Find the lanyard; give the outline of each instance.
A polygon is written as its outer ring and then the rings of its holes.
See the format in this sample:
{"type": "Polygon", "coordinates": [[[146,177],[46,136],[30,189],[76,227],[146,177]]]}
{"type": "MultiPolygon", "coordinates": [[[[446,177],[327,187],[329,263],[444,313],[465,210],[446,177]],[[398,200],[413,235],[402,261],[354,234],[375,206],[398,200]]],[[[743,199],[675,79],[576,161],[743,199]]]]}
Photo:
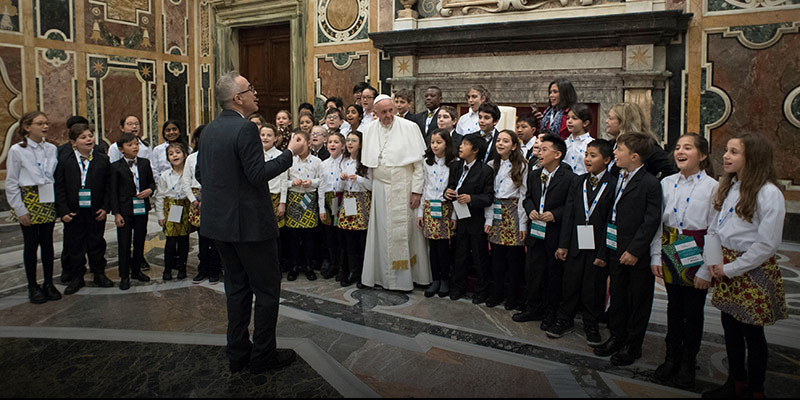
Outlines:
{"type": "Polygon", "coordinates": [[[469,171],[468,167],[465,161],[462,174],[458,182],[458,184],[456,188],[456,190],[459,190],[463,183],[469,171]]]}
{"type": "MultiPolygon", "coordinates": [[[[718,225],[717,230],[721,229],[721,228],[728,217],[734,213],[734,206],[730,206],[725,213],[723,215],[721,210],[721,215],[719,219],[718,220],[718,225]]],[[[730,198],[730,192],[728,196],[728,197],[723,203],[722,210],[726,210],[725,209],[728,203],[728,198],[730,198]]]]}
{"type": "Polygon", "coordinates": [[[513,166],[509,163],[501,163],[501,169],[499,170],[496,178],[500,178],[499,182],[496,183],[495,192],[495,197],[497,198],[500,192],[503,183],[508,176],[509,178],[511,167],[513,166]]]}
{"type": "Polygon", "coordinates": [[[44,148],[43,143],[39,144],[37,143],[39,151],[33,149],[34,158],[40,171],[46,183],[48,176],[45,170],[45,167],[39,159],[39,154],[40,152],[44,153],[44,161],[46,164],[47,158],[46,152],[44,148]]]}
{"type": "Polygon", "coordinates": [[[134,182],[136,187],[137,193],[137,194],[141,191],[140,188],[140,181],[138,169],[138,165],[134,163],[132,174],[133,172],[134,182]]]}
{"type": "Polygon", "coordinates": [[[584,208],[586,224],[588,224],[590,217],[594,211],[597,205],[599,200],[604,192],[609,182],[604,182],[601,187],[598,193],[596,194],[591,206],[589,208],[588,199],[588,179],[586,179],[584,183],[583,196],[584,208]]]}
{"type": "Polygon", "coordinates": [[[487,145],[487,149],[484,158],[484,162],[485,164],[488,160],[489,155],[490,157],[491,151],[491,146],[495,139],[494,133],[493,131],[490,135],[490,139],[487,145]]]}
{"type": "MultiPolygon", "coordinates": [[[[435,189],[436,193],[441,193],[440,184],[442,184],[444,179],[444,173],[443,173],[440,177],[437,170],[440,166],[439,164],[438,163],[433,166],[432,170],[433,170],[435,185],[435,189]]],[[[447,166],[441,166],[442,171],[444,172],[446,167],[447,166]]]]}
{"type": "MultiPolygon", "coordinates": [[[[177,194],[175,198],[178,200],[182,199],[181,198],[181,190],[176,190],[176,187],[180,185],[181,181],[180,179],[180,175],[179,174],[178,178],[172,186],[171,189],[172,192],[177,194]]],[[[175,173],[172,169],[170,172],[170,177],[174,177],[175,173]]]]}
{"type": "Polygon", "coordinates": [[[84,165],[82,158],[81,160],[82,155],[78,155],[77,157],[79,166],[81,169],[81,188],[85,188],[87,176],[88,176],[88,169],[92,160],[88,158],[86,159],[87,163],[85,164],[84,165]]]}
{"type": "Polygon", "coordinates": [[[614,202],[612,213],[612,223],[616,224],[617,205],[629,181],[632,177],[628,176],[627,179],[623,179],[623,175],[619,176],[620,183],[618,183],[619,189],[614,202]]]}
{"type": "MultiPolygon", "coordinates": [[[[554,173],[550,173],[552,174],[547,175],[548,179],[546,185],[543,181],[541,184],[542,189],[542,193],[540,198],[539,211],[540,214],[544,212],[546,194],[550,184],[554,175],[554,173]]],[[[544,174],[544,170],[543,168],[543,172],[544,174]]]]}
{"type": "MultiPolygon", "coordinates": [[[[349,183],[348,190],[348,192],[352,192],[353,190],[353,186],[354,182],[352,180],[348,179],[349,183]]],[[[351,160],[350,159],[346,164],[345,169],[346,169],[348,173],[350,169],[350,166],[353,162],[352,158],[351,160]]],[[[354,173],[355,175],[357,171],[354,171],[354,173]]]]}
{"type": "MultiPolygon", "coordinates": [[[[684,227],[685,218],[687,213],[692,195],[695,189],[701,178],[701,174],[697,174],[688,197],[686,199],[686,205],[683,211],[679,220],[678,220],[681,232],[684,227]]],[[[677,217],[679,207],[681,200],[678,196],[678,182],[676,182],[674,186],[675,192],[674,194],[675,200],[673,211],[677,217]]]]}

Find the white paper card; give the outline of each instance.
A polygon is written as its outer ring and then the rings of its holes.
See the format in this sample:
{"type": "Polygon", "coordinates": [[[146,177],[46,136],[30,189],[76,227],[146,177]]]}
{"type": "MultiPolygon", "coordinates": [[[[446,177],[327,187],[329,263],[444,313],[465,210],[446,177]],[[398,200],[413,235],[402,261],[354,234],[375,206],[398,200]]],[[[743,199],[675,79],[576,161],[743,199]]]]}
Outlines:
{"type": "Polygon", "coordinates": [[[345,213],[346,216],[353,216],[357,215],[357,206],[356,199],[354,198],[344,198],[343,203],[344,203],[345,213]]]}
{"type": "Polygon", "coordinates": [[[338,216],[339,209],[338,198],[339,197],[334,196],[331,201],[331,211],[333,216],[338,216]]]}
{"type": "Polygon", "coordinates": [[[453,204],[455,213],[456,213],[458,219],[462,219],[471,217],[471,213],[470,212],[467,204],[462,204],[454,200],[453,204]]]}
{"type": "Polygon", "coordinates": [[[38,185],[39,203],[55,203],[54,184],[45,184],[43,185],[38,185]]]}
{"type": "Polygon", "coordinates": [[[704,240],[703,256],[705,261],[705,265],[709,266],[716,265],[720,265],[724,264],[723,259],[721,242],[718,235],[705,235],[704,240]]]}
{"type": "Polygon", "coordinates": [[[579,250],[595,250],[594,229],[592,225],[577,225],[578,241],[578,246],[579,250]]]}
{"type": "Polygon", "coordinates": [[[167,221],[170,222],[176,223],[180,223],[182,219],[183,207],[184,206],[174,205],[174,204],[170,206],[169,215],[167,221]]]}

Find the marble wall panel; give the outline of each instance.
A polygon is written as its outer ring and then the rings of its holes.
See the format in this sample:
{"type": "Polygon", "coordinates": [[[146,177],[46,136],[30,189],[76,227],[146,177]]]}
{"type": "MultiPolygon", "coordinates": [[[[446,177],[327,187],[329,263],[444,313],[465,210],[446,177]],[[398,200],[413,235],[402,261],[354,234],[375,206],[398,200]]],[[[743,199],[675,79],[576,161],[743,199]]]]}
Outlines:
{"type": "Polygon", "coordinates": [[[188,22],[189,12],[188,8],[189,0],[163,0],[162,7],[163,51],[168,54],[184,55],[188,55],[188,40],[189,36],[188,31],[188,22]]]}
{"type": "Polygon", "coordinates": [[[13,135],[13,128],[17,121],[23,115],[22,92],[23,81],[22,60],[23,49],[21,47],[0,45],[0,168],[5,168],[5,160],[8,149],[13,142],[10,136],[13,135]]]}
{"type": "Polygon", "coordinates": [[[39,109],[47,114],[50,124],[48,136],[51,140],[59,144],[69,141],[66,125],[66,120],[71,116],[77,114],[77,106],[75,52],[51,49],[37,49],[36,58],[37,102],[39,109]]]}
{"type": "Polygon", "coordinates": [[[365,81],[369,82],[369,55],[351,52],[317,56],[315,81],[316,85],[315,97],[321,101],[332,96],[336,96],[345,99],[352,99],[352,90],[354,85],[359,82],[365,81]]]}
{"type": "Polygon", "coordinates": [[[19,8],[19,0],[0,0],[0,31],[20,33],[22,32],[19,8]]]}
{"type": "Polygon", "coordinates": [[[155,20],[153,4],[153,0],[84,0],[85,18],[84,26],[87,43],[92,44],[140,50],[153,50],[155,38],[155,20]]]}
{"type": "Polygon", "coordinates": [[[368,41],[369,25],[369,6],[370,0],[317,0],[316,11],[316,32],[315,39],[317,45],[332,44],[359,41],[368,41]]]}
{"type": "Polygon", "coordinates": [[[189,108],[188,103],[189,88],[188,81],[188,64],[184,63],[170,62],[164,62],[164,97],[165,119],[176,120],[180,123],[180,127],[182,131],[186,131],[188,126],[189,118],[188,112],[189,108]]]}
{"type": "Polygon", "coordinates": [[[74,41],[74,0],[35,0],[36,4],[34,11],[34,15],[37,37],[63,41],[74,41]]]}
{"type": "Polygon", "coordinates": [[[762,135],[770,141],[774,147],[779,179],[790,179],[800,185],[800,165],[796,161],[800,156],[800,138],[797,127],[792,125],[783,112],[784,101],[790,93],[800,86],[800,54],[796,51],[800,46],[800,33],[784,33],[781,38],[766,48],[758,49],[758,43],[742,42],[738,37],[726,37],[721,33],[708,34],[707,60],[710,65],[711,83],[713,87],[721,89],[731,102],[730,115],[724,123],[711,131],[712,156],[715,162],[715,168],[721,169],[721,158],[727,140],[733,135],[745,132],[754,132],[762,135]]]}
{"type": "Polygon", "coordinates": [[[379,22],[378,31],[384,32],[393,30],[393,23],[395,15],[395,9],[394,0],[379,0],[379,16],[378,18],[379,22]]]}

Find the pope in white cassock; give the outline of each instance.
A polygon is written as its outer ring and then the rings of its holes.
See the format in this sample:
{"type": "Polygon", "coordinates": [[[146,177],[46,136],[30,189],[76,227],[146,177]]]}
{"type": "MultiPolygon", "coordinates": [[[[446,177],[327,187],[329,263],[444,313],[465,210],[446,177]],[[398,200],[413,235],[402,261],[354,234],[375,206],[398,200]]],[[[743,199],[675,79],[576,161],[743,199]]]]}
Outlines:
{"type": "Polygon", "coordinates": [[[427,245],[421,230],[417,228],[416,208],[420,206],[424,175],[423,159],[426,146],[416,123],[402,118],[395,118],[394,104],[390,96],[383,95],[376,97],[374,111],[378,119],[367,128],[363,136],[362,164],[373,169],[373,188],[363,270],[361,280],[366,287],[378,285],[389,290],[412,290],[414,284],[431,284],[431,275],[427,252],[427,245]]]}

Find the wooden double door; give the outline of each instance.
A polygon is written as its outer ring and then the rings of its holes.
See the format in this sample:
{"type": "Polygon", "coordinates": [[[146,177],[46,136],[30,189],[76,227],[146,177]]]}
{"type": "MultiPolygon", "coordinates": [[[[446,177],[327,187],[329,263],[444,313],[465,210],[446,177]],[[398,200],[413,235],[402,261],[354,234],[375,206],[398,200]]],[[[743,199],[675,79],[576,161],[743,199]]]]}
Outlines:
{"type": "Polygon", "coordinates": [[[282,24],[240,29],[239,34],[240,73],[249,80],[256,90],[259,103],[259,113],[265,117],[268,122],[274,123],[276,113],[283,108],[291,111],[291,99],[290,28],[288,23],[282,24]]]}

